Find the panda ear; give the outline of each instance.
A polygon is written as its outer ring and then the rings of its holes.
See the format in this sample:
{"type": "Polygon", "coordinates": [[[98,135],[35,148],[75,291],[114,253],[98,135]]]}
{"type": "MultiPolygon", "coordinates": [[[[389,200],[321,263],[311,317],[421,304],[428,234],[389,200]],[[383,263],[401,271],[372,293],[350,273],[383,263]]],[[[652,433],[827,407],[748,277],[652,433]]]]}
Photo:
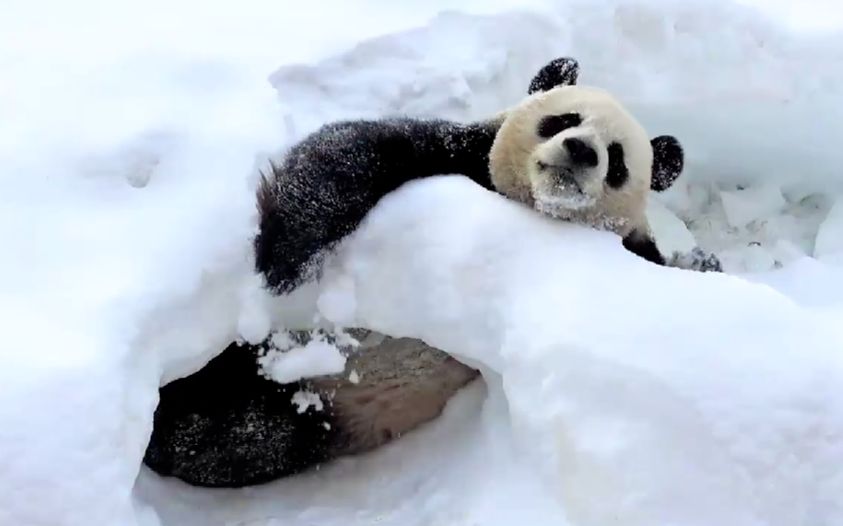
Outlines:
{"type": "Polygon", "coordinates": [[[651,182],[651,189],[657,192],[661,192],[671,187],[682,171],[684,166],[684,154],[682,146],[676,138],[668,135],[664,135],[655,138],[651,140],[653,152],[653,160],[651,182]]]}
{"type": "Polygon", "coordinates": [[[579,72],[579,64],[575,59],[567,57],[562,57],[553,60],[539,70],[539,71],[529,84],[528,91],[528,95],[538,92],[544,92],[558,86],[566,86],[575,85],[577,81],[579,72]]]}

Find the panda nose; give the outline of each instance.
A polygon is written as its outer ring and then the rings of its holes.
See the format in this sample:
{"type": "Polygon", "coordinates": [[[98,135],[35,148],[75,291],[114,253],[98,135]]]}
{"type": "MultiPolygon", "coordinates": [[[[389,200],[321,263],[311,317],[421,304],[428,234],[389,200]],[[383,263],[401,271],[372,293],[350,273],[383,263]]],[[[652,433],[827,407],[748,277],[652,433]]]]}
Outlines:
{"type": "Polygon", "coordinates": [[[598,156],[596,151],[584,141],[578,138],[567,138],[562,142],[568,152],[571,163],[578,166],[595,167],[598,165],[598,156]]]}

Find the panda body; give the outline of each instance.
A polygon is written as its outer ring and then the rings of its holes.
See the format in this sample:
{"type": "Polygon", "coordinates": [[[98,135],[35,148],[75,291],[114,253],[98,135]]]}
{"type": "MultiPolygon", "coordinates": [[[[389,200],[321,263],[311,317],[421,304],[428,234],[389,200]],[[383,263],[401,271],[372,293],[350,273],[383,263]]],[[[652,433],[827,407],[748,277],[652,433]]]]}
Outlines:
{"type": "MultiPolygon", "coordinates": [[[[198,372],[165,385],[160,390],[151,438],[143,462],[158,474],[176,477],[192,485],[204,487],[240,487],[260,484],[295,474],[338,457],[367,451],[389,442],[439,415],[447,401],[460,389],[478,377],[479,373],[445,353],[413,338],[392,338],[357,330],[354,335],[361,341],[360,347],[349,354],[344,373],[307,379],[287,384],[280,384],[259,374],[258,361],[269,345],[269,340],[259,345],[233,343],[198,372]],[[303,402],[313,402],[313,394],[319,396],[319,404],[304,406],[303,402]]],[[[311,335],[308,330],[291,335],[300,343],[306,343],[311,335]]]]}
{"type": "MultiPolygon", "coordinates": [[[[650,141],[642,127],[606,92],[575,86],[578,70],[575,60],[558,58],[543,68],[531,83],[525,100],[494,117],[474,123],[397,118],[374,121],[347,121],[326,125],[292,148],[262,181],[258,191],[259,231],[254,243],[256,268],[274,293],[287,293],[318,276],[322,257],[353,231],[381,198],[408,181],[440,174],[463,174],[482,186],[551,215],[619,233],[626,248],[655,263],[704,268],[703,263],[664,258],[658,251],[646,221],[645,210],[648,191],[667,189],[682,170],[682,149],[674,138],[665,135],[650,141]]],[[[296,473],[336,457],[374,449],[436,417],[457,391],[479,376],[479,372],[416,339],[388,337],[351,355],[345,373],[280,385],[258,375],[257,359],[264,346],[230,346],[205,369],[162,387],[145,462],[154,471],[200,486],[239,487],[262,483],[296,473]],[[302,389],[317,392],[324,409],[292,412],[293,396],[302,389]],[[218,385],[230,386],[230,392],[220,401],[218,385]],[[363,382],[348,381],[353,369],[363,382]]]]}

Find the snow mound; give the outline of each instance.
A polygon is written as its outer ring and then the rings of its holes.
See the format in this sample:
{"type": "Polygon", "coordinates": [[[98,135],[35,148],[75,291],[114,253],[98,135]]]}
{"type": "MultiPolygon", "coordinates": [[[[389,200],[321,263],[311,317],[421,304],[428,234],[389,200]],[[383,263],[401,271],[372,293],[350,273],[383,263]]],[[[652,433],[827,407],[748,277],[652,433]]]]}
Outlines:
{"type": "MultiPolygon", "coordinates": [[[[433,17],[452,2],[323,2],[316,6],[249,0],[232,9],[151,0],[138,7],[82,0],[63,6],[9,0],[0,30],[17,44],[0,47],[0,61],[9,80],[0,86],[0,233],[7,258],[0,260],[3,347],[0,351],[0,524],[110,525],[273,524],[603,524],[830,524],[841,522],[841,409],[838,397],[843,270],[839,261],[840,148],[843,41],[838,33],[792,33],[753,9],[726,0],[474,1],[433,17]],[[254,231],[254,185],[262,163],[325,120],[396,113],[466,119],[484,118],[521,98],[535,69],[558,55],[576,56],[582,66],[581,82],[613,90],[653,134],[676,134],[688,154],[686,176],[654,206],[660,245],[701,247],[727,255],[731,276],[700,275],[652,267],[622,251],[614,237],[551,222],[453,177],[413,185],[384,201],[337,257],[323,282],[283,299],[267,297],[251,268],[249,240],[254,231]],[[279,326],[312,327],[316,316],[345,325],[358,323],[398,335],[422,337],[483,369],[485,381],[457,396],[441,420],[373,454],[347,459],[303,476],[244,491],[201,491],[139,469],[160,385],[196,370],[236,338],[257,342],[279,326]],[[754,208],[748,225],[727,196],[762,186],[778,205],[754,208]],[[91,24],[92,12],[110,24],[91,24]]],[[[334,367],[328,354],[301,361],[307,369],[334,367]]]]}
{"type": "Polygon", "coordinates": [[[574,524],[603,524],[617,516],[627,524],[763,524],[835,523],[843,519],[843,508],[829,498],[843,491],[843,480],[835,464],[843,453],[843,403],[833,394],[843,377],[843,333],[833,315],[807,310],[771,288],[726,275],[694,273],[655,267],[622,250],[616,236],[552,221],[457,177],[411,184],[384,199],[342,251],[330,271],[354,280],[355,323],[387,333],[413,336],[499,373],[508,406],[516,448],[545,478],[547,491],[559,499],[574,524]],[[425,222],[418,221],[418,209],[425,210],[425,222]],[[401,300],[406,309],[393,309],[401,300]]]}
{"type": "Polygon", "coordinates": [[[824,258],[842,260],[843,254],[843,236],[839,236],[843,229],[843,199],[839,199],[832,207],[829,211],[823,223],[819,226],[815,242],[815,246],[814,255],[820,259],[824,258]]]}

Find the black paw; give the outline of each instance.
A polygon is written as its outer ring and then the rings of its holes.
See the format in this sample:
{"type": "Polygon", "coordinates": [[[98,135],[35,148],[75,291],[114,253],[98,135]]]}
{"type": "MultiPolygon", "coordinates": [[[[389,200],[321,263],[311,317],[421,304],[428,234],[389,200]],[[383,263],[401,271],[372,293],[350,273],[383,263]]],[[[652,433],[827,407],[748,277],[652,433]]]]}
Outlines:
{"type": "Polygon", "coordinates": [[[564,86],[575,85],[577,81],[579,72],[579,64],[575,59],[567,57],[561,57],[553,60],[539,70],[539,71],[530,83],[528,90],[528,95],[534,93],[547,91],[558,86],[564,86]]]}
{"type": "Polygon", "coordinates": [[[698,247],[695,247],[690,253],[683,253],[675,252],[668,263],[668,266],[690,270],[705,272],[723,272],[722,265],[719,259],[716,255],[707,253],[698,247]]]}

